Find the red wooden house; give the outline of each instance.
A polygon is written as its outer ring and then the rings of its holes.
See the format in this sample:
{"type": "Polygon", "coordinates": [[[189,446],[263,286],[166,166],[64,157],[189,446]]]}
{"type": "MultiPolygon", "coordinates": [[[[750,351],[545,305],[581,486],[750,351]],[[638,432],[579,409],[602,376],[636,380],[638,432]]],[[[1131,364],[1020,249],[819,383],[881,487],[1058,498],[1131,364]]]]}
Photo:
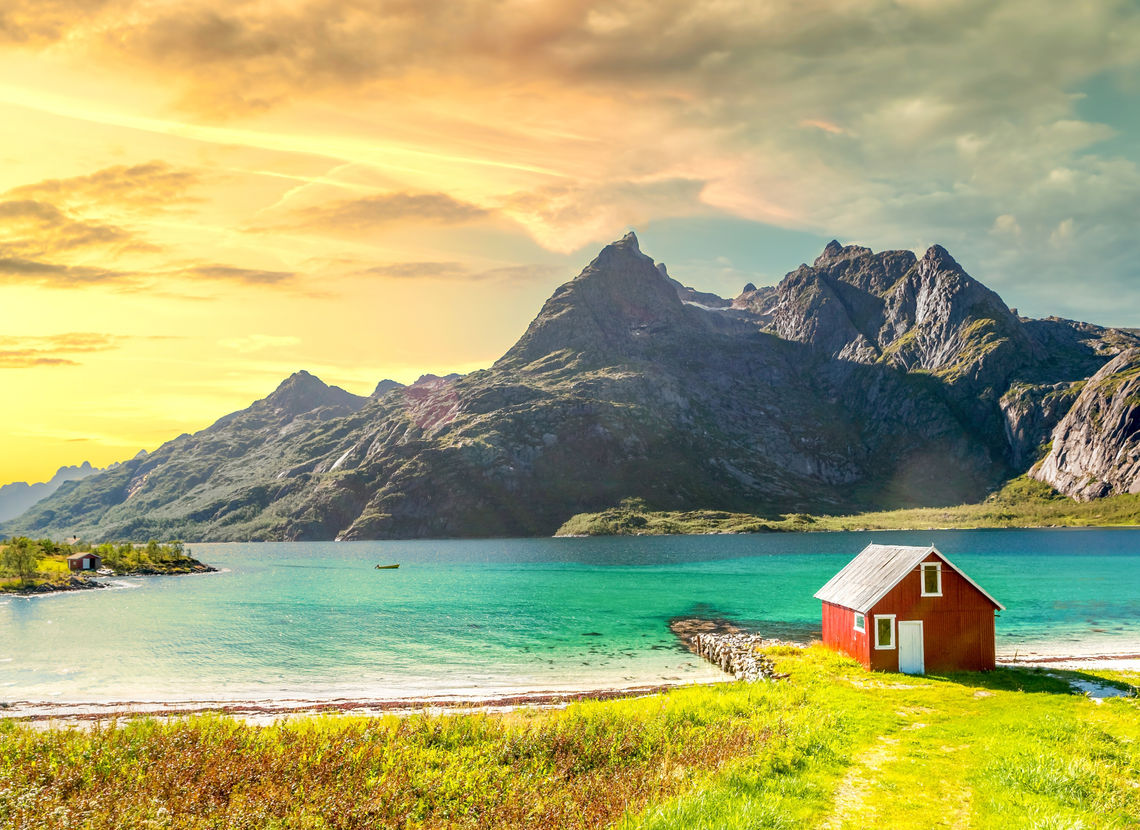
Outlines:
{"type": "Polygon", "coordinates": [[[83,553],[76,553],[67,557],[68,568],[73,571],[90,570],[97,570],[102,567],[102,558],[97,554],[89,552],[83,553]]]}
{"type": "Polygon", "coordinates": [[[822,601],[823,639],[828,646],[848,654],[869,669],[894,671],[915,674],[961,670],[989,670],[995,667],[995,612],[1005,608],[934,547],[892,546],[870,544],[814,595],[822,601]]]}

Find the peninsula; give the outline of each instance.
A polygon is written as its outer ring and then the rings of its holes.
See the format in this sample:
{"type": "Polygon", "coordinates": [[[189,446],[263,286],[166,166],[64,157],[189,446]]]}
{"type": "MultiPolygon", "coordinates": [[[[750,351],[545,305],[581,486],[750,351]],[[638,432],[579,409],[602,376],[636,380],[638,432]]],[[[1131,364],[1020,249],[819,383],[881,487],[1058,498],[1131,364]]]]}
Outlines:
{"type": "Polygon", "coordinates": [[[641,500],[625,500],[616,507],[601,511],[575,515],[560,527],[555,536],[672,535],[730,533],[964,529],[1050,527],[1140,527],[1140,494],[1120,494],[1097,499],[1078,501],[1064,496],[1048,485],[1023,476],[1010,481],[1001,489],[978,503],[944,507],[913,508],[833,516],[794,513],[776,517],[712,510],[674,511],[653,511],[641,500]]]}
{"type": "Polygon", "coordinates": [[[17,594],[37,594],[104,587],[102,583],[90,577],[94,575],[109,576],[171,575],[213,572],[217,570],[192,557],[180,541],[162,544],[152,540],[145,545],[105,543],[97,545],[87,543],[61,544],[48,539],[33,540],[26,537],[14,537],[0,543],[0,593],[17,594]],[[96,569],[73,569],[68,561],[82,554],[91,554],[87,561],[99,563],[96,569]]]}

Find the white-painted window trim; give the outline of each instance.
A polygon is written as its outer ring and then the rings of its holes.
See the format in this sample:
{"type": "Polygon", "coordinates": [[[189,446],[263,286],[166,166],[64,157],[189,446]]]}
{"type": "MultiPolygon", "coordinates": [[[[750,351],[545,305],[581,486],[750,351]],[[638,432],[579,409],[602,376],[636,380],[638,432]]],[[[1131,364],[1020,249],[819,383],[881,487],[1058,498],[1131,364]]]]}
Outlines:
{"type": "Polygon", "coordinates": [[[896,615],[892,614],[890,615],[874,615],[874,646],[876,650],[894,650],[896,647],[896,615]],[[890,642],[886,645],[881,645],[879,641],[879,621],[887,618],[890,622],[890,642]]]}
{"type": "Polygon", "coordinates": [[[854,620],[853,627],[855,631],[864,633],[866,632],[865,615],[864,613],[854,612],[854,620]]]}
{"type": "Polygon", "coordinates": [[[920,582],[921,596],[926,597],[938,597],[942,596],[942,575],[940,562],[924,562],[920,564],[920,582]],[[937,576],[937,590],[934,592],[927,592],[926,587],[926,569],[931,566],[936,570],[937,576]]]}

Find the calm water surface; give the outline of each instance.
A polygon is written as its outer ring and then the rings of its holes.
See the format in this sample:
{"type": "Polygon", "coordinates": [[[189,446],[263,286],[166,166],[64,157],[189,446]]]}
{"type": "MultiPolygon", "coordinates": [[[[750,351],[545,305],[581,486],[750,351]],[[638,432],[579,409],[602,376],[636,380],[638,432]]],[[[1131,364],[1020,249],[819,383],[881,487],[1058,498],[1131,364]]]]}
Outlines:
{"type": "Polygon", "coordinates": [[[730,618],[776,636],[818,635],[820,604],[811,595],[868,542],[935,545],[1008,607],[998,618],[998,651],[1140,651],[1140,530],[1022,530],[633,538],[191,545],[193,554],[225,572],[202,576],[115,579],[114,589],[37,598],[0,598],[0,700],[89,701],[420,696],[439,693],[477,694],[712,678],[719,674],[678,647],[666,624],[675,615],[712,615],[730,618]],[[399,571],[376,571],[377,563],[401,563],[399,571]]]}

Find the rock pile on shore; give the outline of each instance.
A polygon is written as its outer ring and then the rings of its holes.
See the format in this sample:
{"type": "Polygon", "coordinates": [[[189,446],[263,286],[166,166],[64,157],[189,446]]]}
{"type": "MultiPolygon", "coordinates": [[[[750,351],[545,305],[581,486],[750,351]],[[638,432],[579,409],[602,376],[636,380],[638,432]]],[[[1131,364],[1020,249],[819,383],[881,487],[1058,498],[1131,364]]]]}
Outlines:
{"type": "Polygon", "coordinates": [[[748,681],[780,679],[787,676],[776,671],[773,662],[763,654],[763,650],[776,646],[799,646],[784,641],[766,638],[761,635],[747,632],[735,625],[724,620],[694,619],[676,619],[670,622],[670,628],[690,651],[707,660],[739,680],[748,681]]]}
{"type": "Polygon", "coordinates": [[[66,591],[106,588],[104,584],[92,580],[71,576],[64,580],[44,583],[17,590],[16,593],[50,593],[66,591]]]}

